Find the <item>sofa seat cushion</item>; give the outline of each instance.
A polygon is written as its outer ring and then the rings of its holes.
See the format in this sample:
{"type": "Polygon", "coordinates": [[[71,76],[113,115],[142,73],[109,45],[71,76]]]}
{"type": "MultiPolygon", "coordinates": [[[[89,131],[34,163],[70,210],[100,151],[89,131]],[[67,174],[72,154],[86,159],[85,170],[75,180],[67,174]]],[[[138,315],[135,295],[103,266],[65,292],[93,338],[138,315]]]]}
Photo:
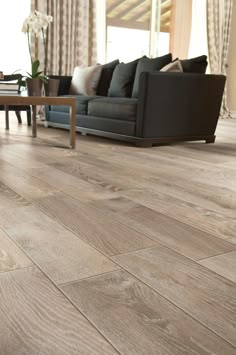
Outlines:
{"type": "Polygon", "coordinates": [[[137,105],[137,99],[125,98],[99,98],[88,101],[88,116],[92,116],[103,117],[121,120],[132,121],[136,121],[137,105]]]}
{"type": "MultiPolygon", "coordinates": [[[[76,97],[75,95],[76,101],[76,114],[78,114],[87,115],[88,109],[88,102],[93,99],[99,97],[97,96],[89,96],[77,95],[76,97]]],[[[51,105],[51,111],[61,112],[68,113],[70,112],[70,106],[65,106],[51,105]]],[[[64,97],[74,97],[74,95],[64,95],[64,97]]]]}

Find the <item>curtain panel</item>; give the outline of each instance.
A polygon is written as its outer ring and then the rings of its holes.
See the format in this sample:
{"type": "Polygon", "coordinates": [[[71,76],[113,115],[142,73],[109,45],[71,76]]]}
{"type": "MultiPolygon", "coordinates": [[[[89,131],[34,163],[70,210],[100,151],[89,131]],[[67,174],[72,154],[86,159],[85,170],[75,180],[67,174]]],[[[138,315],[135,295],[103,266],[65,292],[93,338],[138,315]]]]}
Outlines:
{"type": "MultiPolygon", "coordinates": [[[[208,43],[209,62],[211,71],[211,73],[216,74],[221,74],[226,75],[227,64],[230,35],[232,14],[233,6],[233,0],[207,0],[207,21],[208,43]]],[[[221,111],[221,118],[227,118],[232,116],[227,106],[227,91],[225,87],[225,91],[223,97],[221,111]]]]}
{"type": "MultiPolygon", "coordinates": [[[[62,75],[72,75],[75,66],[86,66],[95,65],[97,62],[96,23],[96,0],[31,0],[31,11],[37,10],[52,16],[54,21],[48,27],[46,39],[47,74],[62,75]]],[[[35,39],[33,45],[34,56],[39,59],[42,67],[44,62],[44,51],[42,41],[35,39]]]]}
{"type": "Polygon", "coordinates": [[[170,41],[170,51],[174,58],[186,59],[188,56],[190,37],[191,28],[192,0],[172,0],[171,4],[172,4],[171,12],[170,41]]]}

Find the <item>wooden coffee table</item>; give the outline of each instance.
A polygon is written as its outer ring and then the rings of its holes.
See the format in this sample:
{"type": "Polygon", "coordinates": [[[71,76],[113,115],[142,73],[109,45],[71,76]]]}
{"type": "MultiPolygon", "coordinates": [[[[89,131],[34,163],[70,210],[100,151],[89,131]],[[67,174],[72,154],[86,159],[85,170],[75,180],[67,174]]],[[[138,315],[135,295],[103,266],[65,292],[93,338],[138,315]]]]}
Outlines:
{"type": "Polygon", "coordinates": [[[70,106],[70,139],[69,148],[75,149],[76,143],[76,112],[75,114],[76,106],[76,101],[74,97],[65,97],[57,96],[59,97],[43,96],[36,96],[14,95],[0,95],[0,105],[5,105],[6,115],[6,129],[9,129],[8,112],[8,106],[13,105],[32,105],[32,136],[37,137],[36,111],[36,105],[53,105],[66,106],[70,106]]]}

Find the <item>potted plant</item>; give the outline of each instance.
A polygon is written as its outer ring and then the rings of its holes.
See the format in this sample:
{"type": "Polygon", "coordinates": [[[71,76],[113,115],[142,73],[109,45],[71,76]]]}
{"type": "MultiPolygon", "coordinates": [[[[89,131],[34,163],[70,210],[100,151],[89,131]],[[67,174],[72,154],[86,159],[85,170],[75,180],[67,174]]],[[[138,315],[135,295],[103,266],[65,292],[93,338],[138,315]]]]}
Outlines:
{"type": "Polygon", "coordinates": [[[42,91],[42,86],[43,82],[47,83],[48,78],[44,75],[42,75],[43,72],[39,70],[40,63],[39,60],[34,60],[36,61],[32,62],[31,69],[31,73],[27,72],[27,75],[21,77],[18,82],[20,86],[26,86],[28,91],[28,95],[31,96],[40,96],[42,91]]]}
{"type": "Polygon", "coordinates": [[[28,95],[40,96],[42,91],[42,86],[43,82],[48,84],[47,69],[47,59],[46,36],[46,32],[49,24],[54,19],[50,16],[41,13],[35,10],[35,12],[30,14],[25,20],[22,28],[22,32],[27,33],[28,45],[29,52],[31,61],[31,73],[27,72],[19,81],[20,86],[26,86],[28,90],[28,95]],[[37,38],[41,36],[43,40],[44,54],[44,71],[39,70],[40,65],[40,61],[37,59],[33,61],[30,40],[30,33],[34,34],[37,38]]]}

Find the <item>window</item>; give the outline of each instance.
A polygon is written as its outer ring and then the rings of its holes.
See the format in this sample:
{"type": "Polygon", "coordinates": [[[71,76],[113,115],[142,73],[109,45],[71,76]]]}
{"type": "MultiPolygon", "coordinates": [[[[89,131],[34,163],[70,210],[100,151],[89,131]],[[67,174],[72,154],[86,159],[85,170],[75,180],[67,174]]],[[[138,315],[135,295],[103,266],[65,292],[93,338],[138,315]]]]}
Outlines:
{"type": "Polygon", "coordinates": [[[169,52],[169,47],[170,17],[172,5],[172,0],[129,0],[125,1],[121,0],[106,0],[106,24],[107,28],[106,37],[106,61],[108,62],[118,58],[126,62],[145,55],[152,57],[163,55],[169,52]]]}
{"type": "Polygon", "coordinates": [[[1,9],[0,32],[1,53],[0,60],[0,70],[4,72],[4,74],[10,74],[20,69],[24,72],[30,68],[30,58],[28,50],[27,41],[27,36],[21,31],[24,19],[29,15],[30,11],[30,0],[8,0],[1,2],[1,9]]]}

